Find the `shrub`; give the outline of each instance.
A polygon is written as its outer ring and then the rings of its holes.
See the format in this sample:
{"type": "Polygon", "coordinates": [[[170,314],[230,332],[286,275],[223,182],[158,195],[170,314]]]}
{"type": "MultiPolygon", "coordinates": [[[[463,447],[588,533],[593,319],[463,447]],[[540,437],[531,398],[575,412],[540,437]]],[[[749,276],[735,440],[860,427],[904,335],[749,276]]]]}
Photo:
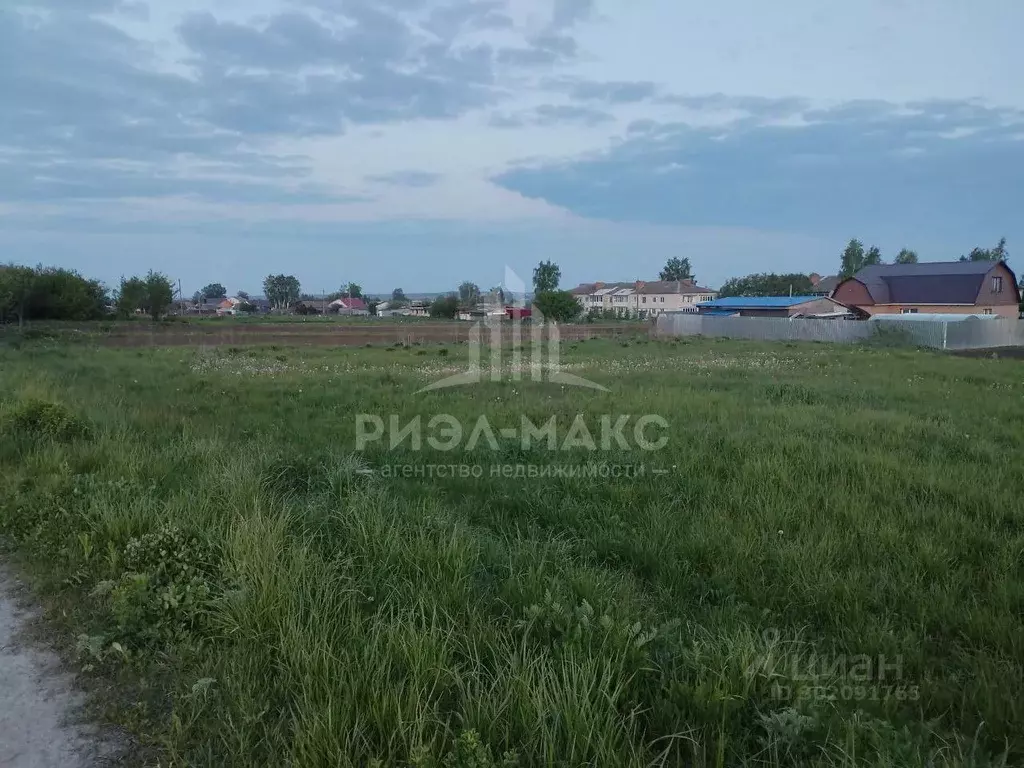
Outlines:
{"type": "Polygon", "coordinates": [[[123,563],[126,571],[117,582],[101,582],[93,591],[94,596],[110,595],[112,612],[124,637],[143,643],[156,643],[191,633],[202,635],[199,626],[204,618],[211,599],[220,592],[220,570],[218,553],[209,543],[172,525],[165,525],[157,531],[129,541],[123,552],[123,563]]]}
{"type": "Polygon", "coordinates": [[[18,403],[8,416],[9,427],[16,432],[27,435],[65,441],[88,436],[90,432],[89,424],[62,404],[35,398],[31,398],[18,403]]]}

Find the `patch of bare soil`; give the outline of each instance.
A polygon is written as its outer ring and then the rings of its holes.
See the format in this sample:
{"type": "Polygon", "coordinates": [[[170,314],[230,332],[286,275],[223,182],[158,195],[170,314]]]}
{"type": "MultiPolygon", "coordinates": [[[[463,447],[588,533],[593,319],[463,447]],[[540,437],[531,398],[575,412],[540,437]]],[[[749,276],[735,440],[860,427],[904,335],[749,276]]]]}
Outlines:
{"type": "Polygon", "coordinates": [[[74,688],[74,679],[54,653],[41,648],[35,638],[29,638],[29,630],[39,620],[38,612],[27,606],[25,589],[9,570],[0,563],[0,765],[4,768],[94,768],[118,763],[119,748],[95,726],[84,723],[82,717],[85,696],[74,688]]]}

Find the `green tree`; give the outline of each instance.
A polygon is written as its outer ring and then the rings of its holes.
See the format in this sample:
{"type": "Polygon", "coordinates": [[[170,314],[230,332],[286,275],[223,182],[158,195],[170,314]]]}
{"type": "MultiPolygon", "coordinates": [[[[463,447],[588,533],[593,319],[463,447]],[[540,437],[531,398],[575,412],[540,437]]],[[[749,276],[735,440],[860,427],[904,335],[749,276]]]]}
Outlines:
{"type": "Polygon", "coordinates": [[[672,258],[667,261],[665,268],[659,274],[660,280],[667,281],[675,281],[690,280],[695,279],[692,270],[689,258],[672,258]]]}
{"type": "Polygon", "coordinates": [[[446,295],[437,297],[431,304],[429,312],[431,317],[445,319],[454,319],[457,314],[459,306],[459,298],[454,292],[446,295]]]}
{"type": "Polygon", "coordinates": [[[248,292],[239,290],[235,296],[243,301],[248,302],[252,299],[251,298],[248,292]]]}
{"type": "Polygon", "coordinates": [[[786,274],[760,273],[729,279],[722,287],[718,294],[723,298],[733,296],[778,296],[814,294],[814,288],[808,275],[796,273],[786,274]]]}
{"type": "Polygon", "coordinates": [[[851,239],[841,257],[841,267],[839,276],[843,278],[849,277],[853,275],[863,267],[865,259],[865,255],[863,243],[856,239],[851,239]]]}
{"type": "Polygon", "coordinates": [[[465,281],[458,287],[458,292],[459,300],[463,306],[474,305],[479,302],[481,293],[478,285],[469,281],[465,281]]]}
{"type": "Polygon", "coordinates": [[[865,255],[862,265],[862,267],[884,264],[880,249],[876,246],[872,246],[865,255]]]}
{"type": "Polygon", "coordinates": [[[569,322],[577,318],[582,312],[582,308],[576,297],[570,291],[541,291],[534,296],[532,304],[542,314],[545,319],[558,322],[569,322]]]}
{"type": "Polygon", "coordinates": [[[895,264],[914,264],[918,263],[918,256],[916,252],[903,247],[897,255],[894,261],[895,264]]]}
{"type": "Polygon", "coordinates": [[[403,306],[409,304],[409,299],[406,297],[402,288],[396,288],[392,291],[391,298],[391,304],[395,306],[403,306]]]}
{"type": "Polygon", "coordinates": [[[24,324],[36,277],[35,271],[28,267],[11,264],[0,267],[0,319],[5,320],[10,317],[16,317],[20,327],[24,324]]]}
{"type": "Polygon", "coordinates": [[[147,286],[144,280],[137,277],[126,279],[122,277],[116,295],[115,305],[118,316],[125,318],[131,317],[139,310],[143,309],[147,303],[147,286]]]}
{"type": "Polygon", "coordinates": [[[225,287],[219,283],[215,283],[205,286],[200,292],[205,299],[222,299],[227,297],[227,292],[225,287]]]}
{"type": "Polygon", "coordinates": [[[268,275],[263,282],[264,294],[272,307],[279,310],[286,309],[298,301],[301,294],[300,283],[294,276],[278,275],[268,275]]]}
{"type": "Polygon", "coordinates": [[[555,264],[549,260],[549,261],[540,262],[533,274],[533,282],[534,292],[536,293],[557,291],[561,276],[560,268],[555,264]]]}
{"type": "Polygon", "coordinates": [[[174,292],[172,282],[166,275],[150,270],[144,280],[145,294],[143,308],[154,321],[158,321],[167,311],[173,302],[174,292]]]}
{"type": "Polygon", "coordinates": [[[972,261],[1004,261],[1008,260],[1009,256],[1006,246],[1006,238],[1002,237],[995,247],[990,249],[974,248],[968,255],[959,257],[961,262],[972,261]]]}
{"type": "Polygon", "coordinates": [[[26,319],[74,320],[91,320],[103,317],[106,313],[108,298],[106,288],[97,281],[85,278],[76,271],[60,268],[39,266],[35,268],[31,291],[25,311],[26,319]]]}
{"type": "Polygon", "coordinates": [[[349,282],[341,285],[338,291],[327,294],[326,299],[329,303],[341,298],[363,298],[362,289],[360,285],[354,282],[349,282]]]}

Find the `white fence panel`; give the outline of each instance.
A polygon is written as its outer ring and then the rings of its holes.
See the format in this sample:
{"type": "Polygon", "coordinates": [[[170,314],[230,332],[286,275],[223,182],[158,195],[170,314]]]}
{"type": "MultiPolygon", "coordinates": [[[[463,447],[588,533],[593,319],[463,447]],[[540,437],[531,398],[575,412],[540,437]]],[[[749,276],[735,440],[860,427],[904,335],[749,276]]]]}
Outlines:
{"type": "Polygon", "coordinates": [[[660,336],[701,336],[770,341],[818,341],[838,343],[852,343],[869,339],[877,334],[899,333],[911,344],[941,349],[972,349],[1014,346],[1024,346],[1024,321],[1009,319],[954,322],[907,322],[891,321],[884,324],[849,320],[766,318],[754,317],[722,317],[686,314],[662,314],[657,318],[656,333],[660,336]]]}

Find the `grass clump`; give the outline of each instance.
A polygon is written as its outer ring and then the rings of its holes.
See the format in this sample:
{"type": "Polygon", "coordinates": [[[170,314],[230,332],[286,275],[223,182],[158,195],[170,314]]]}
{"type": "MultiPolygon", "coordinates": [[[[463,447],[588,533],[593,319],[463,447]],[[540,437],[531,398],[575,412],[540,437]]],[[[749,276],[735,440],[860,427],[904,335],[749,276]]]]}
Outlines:
{"type": "Polygon", "coordinates": [[[7,411],[4,419],[9,430],[18,434],[31,437],[47,438],[59,441],[68,441],[89,436],[91,429],[89,424],[64,404],[34,397],[30,397],[19,401],[7,411]]]}

